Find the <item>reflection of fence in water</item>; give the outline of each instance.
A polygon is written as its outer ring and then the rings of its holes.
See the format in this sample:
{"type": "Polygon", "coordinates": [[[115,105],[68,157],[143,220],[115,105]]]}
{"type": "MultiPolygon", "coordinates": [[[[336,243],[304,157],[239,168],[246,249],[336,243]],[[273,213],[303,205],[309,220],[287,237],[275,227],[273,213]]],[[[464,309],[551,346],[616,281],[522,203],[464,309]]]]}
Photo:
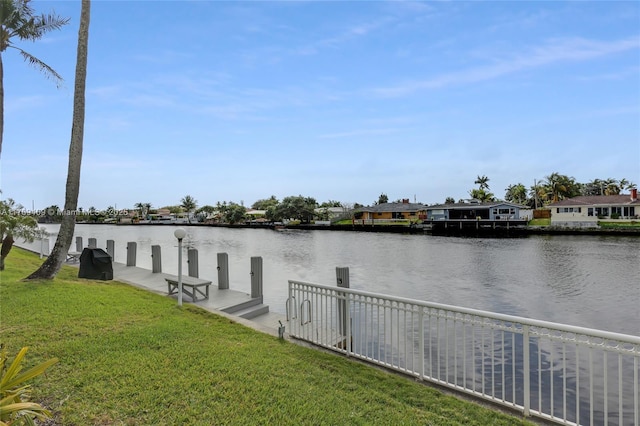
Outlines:
{"type": "Polygon", "coordinates": [[[373,297],[351,302],[351,309],[352,349],[354,355],[413,375],[420,363],[419,345],[412,336],[418,336],[418,324],[413,307],[373,297]]]}
{"type": "Polygon", "coordinates": [[[363,292],[291,282],[289,292],[306,306],[302,322],[292,321],[291,334],[319,345],[504,405],[541,418],[568,424],[610,424],[617,425],[638,424],[638,406],[640,338],[455,307],[395,298],[363,292]],[[348,300],[350,309],[346,312],[340,306],[348,300]]]}

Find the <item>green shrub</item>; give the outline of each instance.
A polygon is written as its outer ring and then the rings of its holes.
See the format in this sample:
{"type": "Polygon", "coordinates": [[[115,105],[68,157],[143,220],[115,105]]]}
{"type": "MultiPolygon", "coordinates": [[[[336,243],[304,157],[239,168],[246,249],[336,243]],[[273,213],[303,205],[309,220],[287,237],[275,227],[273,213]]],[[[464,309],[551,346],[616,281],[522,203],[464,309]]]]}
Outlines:
{"type": "Polygon", "coordinates": [[[39,404],[29,401],[31,394],[31,386],[24,383],[41,374],[49,367],[59,361],[54,358],[38,365],[22,373],[22,362],[29,347],[23,347],[13,361],[10,366],[6,366],[8,357],[5,348],[0,346],[0,425],[7,425],[34,424],[33,419],[44,420],[51,417],[51,413],[39,404]]]}

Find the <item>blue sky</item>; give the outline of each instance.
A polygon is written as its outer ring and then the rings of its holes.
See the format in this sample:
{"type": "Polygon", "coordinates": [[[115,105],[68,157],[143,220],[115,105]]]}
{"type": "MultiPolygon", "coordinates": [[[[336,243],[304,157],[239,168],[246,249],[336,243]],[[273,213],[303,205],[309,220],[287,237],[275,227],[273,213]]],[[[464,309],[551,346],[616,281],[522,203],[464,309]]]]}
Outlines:
{"type": "MultiPolygon", "coordinates": [[[[155,207],[178,204],[187,193],[203,205],[227,200],[249,205],[261,198],[303,195],[322,201],[371,204],[384,192],[392,200],[407,198],[428,204],[444,202],[445,197],[466,198],[478,175],[488,175],[491,191],[501,199],[508,184],[522,183],[528,186],[556,171],[586,182],[596,178],[625,178],[640,185],[640,2],[327,2],[93,1],[91,17],[84,148],[79,207],[131,207],[138,202],[149,202],[155,207]]],[[[33,1],[36,10],[71,17],[71,24],[38,42],[19,45],[57,70],[66,80],[60,90],[13,51],[4,52],[5,122],[1,177],[2,197],[10,197],[31,209],[63,204],[72,116],[73,84],[80,2],[33,1]]]]}

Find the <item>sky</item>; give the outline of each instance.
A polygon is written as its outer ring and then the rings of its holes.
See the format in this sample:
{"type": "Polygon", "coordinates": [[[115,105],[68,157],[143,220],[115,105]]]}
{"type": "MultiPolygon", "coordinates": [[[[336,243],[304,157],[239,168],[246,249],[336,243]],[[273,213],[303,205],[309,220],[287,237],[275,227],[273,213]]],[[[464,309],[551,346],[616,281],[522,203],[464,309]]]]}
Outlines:
{"type": "MultiPolygon", "coordinates": [[[[405,198],[427,204],[468,198],[477,176],[487,175],[491,192],[503,199],[508,185],[522,183],[528,188],[556,171],[584,183],[597,178],[626,179],[640,185],[640,2],[538,2],[286,1],[92,1],[91,10],[85,125],[79,208],[131,208],[137,203],[151,203],[153,208],[179,204],[189,194],[202,206],[231,201],[249,206],[259,199],[302,195],[324,201],[372,205],[383,192],[392,201],[405,198]]],[[[16,41],[17,45],[54,68],[66,80],[60,88],[10,49],[2,54],[5,96],[5,123],[0,175],[1,197],[12,198],[30,210],[64,205],[80,7],[80,1],[32,1],[37,13],[53,13],[70,18],[70,24],[34,43],[16,41]]]]}

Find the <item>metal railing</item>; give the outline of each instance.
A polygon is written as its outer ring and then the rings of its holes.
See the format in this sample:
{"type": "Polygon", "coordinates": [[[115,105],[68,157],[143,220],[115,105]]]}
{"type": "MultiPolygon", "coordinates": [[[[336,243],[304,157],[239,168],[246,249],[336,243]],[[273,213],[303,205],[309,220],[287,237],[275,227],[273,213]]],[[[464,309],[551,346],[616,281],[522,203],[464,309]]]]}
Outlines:
{"type": "Polygon", "coordinates": [[[49,255],[53,246],[57,234],[55,234],[44,236],[44,232],[40,230],[40,232],[33,241],[27,241],[23,239],[16,239],[14,245],[32,252],[40,254],[41,257],[49,255]]]}
{"type": "Polygon", "coordinates": [[[290,280],[287,310],[291,336],[357,358],[505,406],[531,416],[562,424],[575,425],[640,425],[640,377],[640,337],[511,316],[348,289],[290,280]]]}

